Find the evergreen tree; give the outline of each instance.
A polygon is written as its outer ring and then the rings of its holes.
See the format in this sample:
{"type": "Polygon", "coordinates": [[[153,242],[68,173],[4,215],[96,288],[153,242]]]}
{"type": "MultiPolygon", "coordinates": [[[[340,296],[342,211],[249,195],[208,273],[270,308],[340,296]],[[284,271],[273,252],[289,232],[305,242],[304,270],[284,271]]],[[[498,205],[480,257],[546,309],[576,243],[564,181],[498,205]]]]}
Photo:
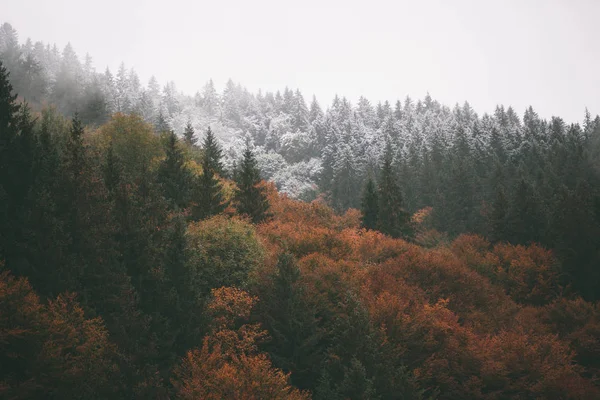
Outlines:
{"type": "Polygon", "coordinates": [[[362,202],[362,224],[364,228],[371,230],[376,229],[378,225],[379,202],[377,190],[376,186],[371,177],[369,177],[364,192],[362,202]]]}
{"type": "Polygon", "coordinates": [[[210,127],[208,127],[207,132],[205,138],[203,142],[204,158],[207,164],[213,172],[217,174],[222,176],[224,172],[224,169],[221,161],[222,157],[222,150],[219,144],[210,127]]]}
{"type": "Polygon", "coordinates": [[[517,183],[515,188],[513,189],[511,203],[507,217],[508,227],[510,233],[509,237],[511,242],[517,244],[527,244],[531,242],[538,242],[541,238],[541,234],[546,228],[542,222],[540,210],[540,202],[536,192],[529,182],[525,178],[521,178],[517,183]]]}
{"type": "Polygon", "coordinates": [[[510,239],[508,232],[507,219],[509,204],[503,188],[499,187],[496,193],[496,197],[493,203],[490,218],[490,239],[493,241],[506,241],[510,239]]]}
{"type": "Polygon", "coordinates": [[[188,120],[188,121],[184,130],[184,135],[183,133],[184,141],[188,146],[195,146],[197,142],[197,138],[195,136],[195,132],[193,126],[191,125],[191,121],[188,120]]]}
{"type": "Polygon", "coordinates": [[[379,203],[378,228],[381,232],[389,235],[395,237],[411,238],[413,234],[413,229],[410,218],[410,214],[404,210],[403,197],[392,164],[392,154],[391,145],[388,143],[381,168],[379,183],[379,203]]]}
{"type": "Polygon", "coordinates": [[[160,165],[158,173],[158,178],[163,190],[164,197],[168,200],[175,206],[182,208],[186,206],[189,200],[190,192],[192,181],[192,175],[185,165],[185,161],[183,153],[179,147],[177,137],[173,131],[168,135],[166,147],[166,157],[160,165]]]}
{"type": "Polygon", "coordinates": [[[215,174],[209,158],[205,156],[202,163],[203,173],[199,178],[195,188],[194,201],[194,205],[192,211],[192,217],[196,220],[204,219],[223,212],[227,205],[222,194],[222,186],[215,174]]]}
{"type": "Polygon", "coordinates": [[[301,273],[293,254],[283,253],[278,256],[277,269],[272,276],[272,283],[261,297],[265,300],[259,305],[261,317],[265,327],[271,333],[272,341],[265,346],[269,352],[275,366],[284,370],[294,372],[292,379],[294,385],[302,389],[307,389],[312,387],[318,378],[318,370],[317,366],[323,355],[319,345],[322,338],[322,334],[319,329],[319,320],[313,307],[308,300],[307,295],[301,282],[301,273]]]}
{"type": "Polygon", "coordinates": [[[12,95],[12,86],[8,79],[9,73],[0,60],[0,258],[5,258],[8,265],[16,272],[16,266],[11,263],[26,256],[27,251],[22,242],[27,239],[27,231],[24,219],[31,205],[27,199],[36,177],[36,141],[33,129],[34,122],[26,105],[18,105],[16,101],[16,94],[12,95]]]}
{"type": "Polygon", "coordinates": [[[170,131],[170,128],[168,123],[162,111],[160,109],[155,125],[156,130],[158,133],[162,133],[170,131]]]}
{"type": "Polygon", "coordinates": [[[260,173],[254,155],[248,144],[244,152],[237,176],[236,182],[238,187],[236,193],[235,198],[237,205],[237,209],[239,213],[248,215],[254,223],[260,222],[267,218],[269,205],[264,188],[260,187],[259,184],[261,182],[260,173]]]}

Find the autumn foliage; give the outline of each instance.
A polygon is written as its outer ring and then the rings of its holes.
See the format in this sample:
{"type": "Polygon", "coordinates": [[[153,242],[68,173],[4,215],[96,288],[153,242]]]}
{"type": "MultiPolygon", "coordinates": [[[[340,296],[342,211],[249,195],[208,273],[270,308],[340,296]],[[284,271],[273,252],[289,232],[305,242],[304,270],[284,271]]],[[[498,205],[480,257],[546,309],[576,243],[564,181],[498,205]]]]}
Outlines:
{"type": "MultiPolygon", "coordinates": [[[[271,254],[288,251],[297,257],[301,276],[295,285],[303,288],[305,305],[317,319],[318,333],[326,350],[320,357],[324,366],[348,356],[342,345],[335,343],[336,330],[346,297],[351,293],[368,315],[362,333],[374,340],[373,349],[385,349],[385,357],[375,360],[360,356],[360,344],[350,350],[363,367],[363,377],[381,398],[396,398],[383,382],[387,378],[370,363],[375,362],[406,366],[410,380],[423,390],[420,395],[447,399],[560,398],[586,399],[600,396],[597,384],[599,351],[598,306],[576,298],[567,298],[568,288],[561,286],[560,265],[551,252],[537,245],[517,246],[501,243],[493,245],[480,236],[463,235],[448,244],[442,241],[430,249],[360,228],[353,210],[339,217],[319,201],[303,203],[272,194],[273,219],[257,228],[271,254]]],[[[343,392],[344,373],[340,372],[336,393],[343,392]]],[[[416,217],[419,223],[427,217],[426,210],[416,217]]],[[[315,397],[324,398],[322,392],[317,388],[315,397]]],[[[345,373],[352,364],[350,356],[345,373]]],[[[264,266],[274,274],[272,266],[264,266]]]]}
{"type": "Polygon", "coordinates": [[[257,299],[252,297],[246,292],[233,288],[220,288],[212,290],[212,299],[208,306],[208,312],[214,317],[211,332],[203,341],[201,348],[189,351],[174,372],[173,382],[178,398],[187,399],[235,399],[248,400],[252,399],[297,400],[309,399],[309,396],[291,387],[288,382],[288,375],[273,367],[267,355],[257,350],[257,342],[266,334],[257,324],[243,324],[249,317],[252,308],[257,299]]]}
{"type": "MultiPolygon", "coordinates": [[[[138,117],[117,115],[108,124],[87,135],[75,121],[63,137],[72,152],[59,147],[36,162],[56,170],[34,183],[26,203],[3,228],[5,264],[0,265],[0,398],[307,399],[589,399],[600,398],[600,307],[581,298],[564,280],[565,273],[553,252],[536,244],[514,245],[465,234],[452,238],[431,228],[432,208],[421,209],[411,220],[411,241],[395,239],[376,230],[362,228],[361,212],[351,209],[340,215],[321,200],[299,202],[278,193],[273,184],[260,182],[261,208],[265,193],[269,211],[254,221],[231,208],[219,214],[190,219],[190,204],[179,189],[189,190],[195,176],[192,159],[185,162],[184,146],[171,136],[170,153],[161,148],[161,140],[138,117]],[[164,177],[179,174],[180,187],[165,184],[164,177]],[[163,176],[157,172],[166,171],[169,153],[174,168],[163,176]],[[69,178],[56,181],[59,171],[69,178]]],[[[40,134],[38,146],[45,146],[46,137],[40,134]]]]}

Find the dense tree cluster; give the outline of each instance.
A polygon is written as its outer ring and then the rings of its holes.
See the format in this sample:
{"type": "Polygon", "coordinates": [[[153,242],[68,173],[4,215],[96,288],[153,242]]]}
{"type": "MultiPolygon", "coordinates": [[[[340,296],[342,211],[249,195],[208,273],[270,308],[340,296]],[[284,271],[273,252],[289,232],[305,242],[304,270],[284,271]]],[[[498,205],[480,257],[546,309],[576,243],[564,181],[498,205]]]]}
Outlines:
{"type": "MultiPolygon", "coordinates": [[[[285,88],[284,92],[252,94],[229,80],[221,94],[217,92],[212,81],[193,97],[183,95],[170,83],[161,88],[154,78],[144,87],[135,73],[122,66],[114,77],[110,71],[95,73],[90,56],[82,63],[69,45],[62,51],[40,42],[19,44],[17,32],[6,22],[0,30],[0,57],[11,72],[14,88],[30,103],[50,102],[68,117],[78,111],[80,120],[87,124],[101,124],[114,112],[136,113],[160,132],[172,131],[184,137],[187,144],[195,144],[194,132],[204,132],[209,125],[214,135],[211,140],[222,145],[223,164],[214,170],[218,176],[225,177],[223,168],[232,172],[250,144],[263,179],[274,181],[279,191],[307,201],[323,195],[338,212],[362,206],[361,188],[365,188],[370,177],[380,188],[390,166],[395,189],[392,197],[378,198],[380,206],[397,203],[410,214],[428,206],[432,208],[431,222],[436,229],[453,237],[464,232],[478,233],[496,241],[509,241],[514,244],[540,243],[555,250],[564,266],[564,279],[588,299],[596,299],[600,290],[600,261],[597,250],[600,246],[600,202],[598,161],[600,156],[600,118],[585,112],[583,124],[568,124],[560,118],[541,119],[530,106],[521,118],[511,107],[498,106],[493,115],[477,115],[468,103],[452,108],[442,105],[427,95],[423,100],[373,104],[363,97],[354,105],[344,98],[335,98],[327,110],[323,111],[315,98],[308,107],[301,92],[285,88]],[[383,162],[387,147],[389,160],[383,162]]],[[[410,227],[405,214],[379,220],[379,228],[395,236],[410,237],[410,227]]],[[[216,181],[207,175],[205,185],[216,185],[216,181]]]]}
{"type": "Polygon", "coordinates": [[[160,89],[155,79],[143,88],[134,72],[121,68],[117,75],[94,73],[89,56],[82,65],[70,45],[62,52],[41,43],[20,45],[15,31],[4,23],[0,35],[0,398],[87,398],[408,399],[600,398],[600,311],[597,301],[600,285],[600,197],[597,166],[600,155],[600,118],[586,114],[583,125],[568,125],[559,118],[541,120],[530,107],[521,120],[511,108],[498,107],[494,115],[477,116],[467,104],[450,109],[427,97],[423,101],[373,105],[363,98],[355,106],[338,97],[324,113],[314,98],[308,108],[299,90],[254,95],[230,81],[221,95],[210,81],[194,98],[181,95],[171,83],[160,89]]]}
{"type": "MultiPolygon", "coordinates": [[[[92,131],[84,127],[77,114],[69,121],[51,108],[33,116],[26,104],[18,103],[8,78],[9,73],[0,60],[0,241],[1,279],[0,345],[3,368],[0,380],[0,398],[103,398],[117,396],[124,398],[168,396],[170,371],[180,355],[200,344],[208,331],[204,310],[213,289],[225,286],[248,287],[251,273],[260,263],[263,252],[251,224],[234,216],[238,213],[264,220],[268,206],[264,193],[254,185],[238,188],[229,182],[229,192],[213,177],[220,163],[218,147],[211,149],[207,141],[198,165],[194,147],[181,142],[173,132],[157,133],[137,115],[117,114],[106,124],[92,131]],[[227,210],[222,205],[235,197],[263,199],[240,208],[239,203],[227,210]]],[[[283,386],[288,378],[269,366],[264,354],[252,353],[264,365],[255,373],[278,377],[283,386]]]]}

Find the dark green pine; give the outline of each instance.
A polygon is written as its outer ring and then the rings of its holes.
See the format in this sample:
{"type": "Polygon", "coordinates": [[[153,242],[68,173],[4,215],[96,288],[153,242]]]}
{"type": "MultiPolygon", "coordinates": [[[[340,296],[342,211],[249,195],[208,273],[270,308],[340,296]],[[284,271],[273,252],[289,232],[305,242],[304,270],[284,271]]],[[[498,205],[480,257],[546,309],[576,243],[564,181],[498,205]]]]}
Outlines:
{"type": "Polygon", "coordinates": [[[363,227],[367,229],[372,230],[377,228],[378,215],[379,211],[379,200],[376,186],[371,177],[369,177],[364,192],[362,202],[362,223],[363,227]]]}
{"type": "Polygon", "coordinates": [[[210,168],[217,174],[223,176],[224,169],[221,161],[222,155],[222,150],[219,145],[210,127],[208,129],[203,143],[204,157],[210,168]]]}
{"type": "Polygon", "coordinates": [[[389,235],[393,237],[402,237],[407,239],[413,237],[413,231],[409,213],[404,210],[403,197],[392,164],[392,155],[391,146],[388,144],[384,158],[379,183],[379,201],[378,228],[381,232],[389,235]]]}
{"type": "Polygon", "coordinates": [[[237,209],[240,214],[248,215],[254,223],[260,222],[268,217],[269,204],[264,189],[258,186],[261,180],[260,176],[260,172],[257,167],[257,163],[253,153],[248,146],[244,153],[242,161],[236,177],[238,187],[236,195],[237,209]]]}

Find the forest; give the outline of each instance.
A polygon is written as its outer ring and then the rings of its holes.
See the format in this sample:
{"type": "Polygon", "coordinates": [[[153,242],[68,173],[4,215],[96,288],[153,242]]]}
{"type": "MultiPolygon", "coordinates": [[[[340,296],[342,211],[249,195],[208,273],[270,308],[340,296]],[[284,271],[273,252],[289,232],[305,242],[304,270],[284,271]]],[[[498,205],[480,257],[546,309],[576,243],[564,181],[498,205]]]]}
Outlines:
{"type": "Polygon", "coordinates": [[[521,117],[510,107],[498,106],[493,114],[479,116],[468,103],[451,108],[430,98],[373,104],[363,97],[355,104],[339,96],[324,110],[314,97],[308,104],[299,90],[251,93],[230,80],[221,94],[210,80],[194,97],[181,93],[171,81],[161,87],[154,77],[144,86],[133,69],[96,72],[89,54],[82,62],[70,44],[62,50],[44,42],[20,41],[16,30],[6,22],[0,28],[0,397],[10,399],[471,399],[600,399],[600,118],[582,109],[583,123],[568,123],[559,117],[542,120],[530,106],[521,117]]]}

